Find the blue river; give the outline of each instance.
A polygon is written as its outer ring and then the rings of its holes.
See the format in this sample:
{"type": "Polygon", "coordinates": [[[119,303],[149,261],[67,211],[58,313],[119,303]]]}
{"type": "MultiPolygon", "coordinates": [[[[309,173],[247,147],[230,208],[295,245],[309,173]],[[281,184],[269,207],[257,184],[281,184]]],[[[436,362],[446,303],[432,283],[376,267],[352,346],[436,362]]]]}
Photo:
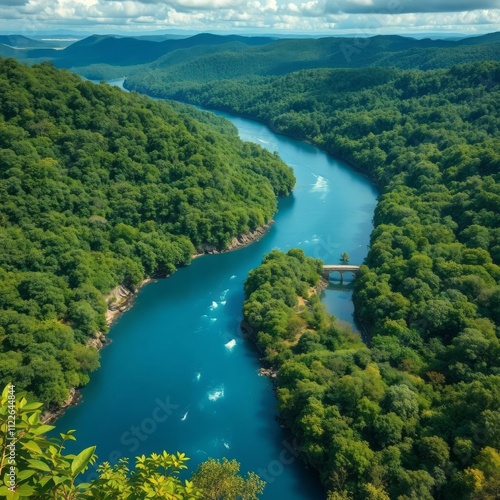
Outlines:
{"type": "MultiPolygon", "coordinates": [[[[98,462],[162,451],[183,452],[190,458],[190,471],[208,457],[236,459],[240,462],[242,472],[255,471],[268,482],[262,498],[270,500],[312,500],[325,498],[318,475],[293,454],[293,439],[276,419],[276,400],[272,382],[259,374],[259,357],[254,347],[241,333],[243,283],[249,271],[260,264],[263,255],[273,249],[287,250],[294,247],[301,247],[308,255],[323,259],[327,263],[339,263],[340,253],[349,252],[352,264],[362,263],[367,252],[378,191],[367,178],[342,161],[328,155],[309,144],[273,133],[264,124],[219,113],[227,118],[237,127],[241,138],[277,152],[294,170],[298,183],[292,195],[280,201],[274,224],[261,240],[237,251],[201,257],[169,278],[149,284],[141,289],[132,308],[121,316],[108,333],[113,342],[101,351],[101,367],[82,391],[84,401],[66,412],[57,423],[57,431],[76,429],[77,450],[97,443],[98,462]]],[[[353,308],[349,283],[325,290],[323,300],[329,311],[342,321],[352,323],[353,308]]],[[[83,479],[90,479],[93,472],[89,471],[83,479]]]]}

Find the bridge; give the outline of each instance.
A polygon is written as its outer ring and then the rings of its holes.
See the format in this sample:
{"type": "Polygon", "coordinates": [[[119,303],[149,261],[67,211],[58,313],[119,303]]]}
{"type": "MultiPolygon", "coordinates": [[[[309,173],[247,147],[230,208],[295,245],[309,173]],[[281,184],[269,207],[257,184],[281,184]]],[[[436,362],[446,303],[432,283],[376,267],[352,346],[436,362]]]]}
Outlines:
{"type": "Polygon", "coordinates": [[[351,265],[326,265],[326,263],[323,267],[325,279],[329,280],[330,274],[337,271],[340,275],[340,283],[343,283],[343,277],[344,273],[352,273],[355,277],[361,266],[351,265]]]}

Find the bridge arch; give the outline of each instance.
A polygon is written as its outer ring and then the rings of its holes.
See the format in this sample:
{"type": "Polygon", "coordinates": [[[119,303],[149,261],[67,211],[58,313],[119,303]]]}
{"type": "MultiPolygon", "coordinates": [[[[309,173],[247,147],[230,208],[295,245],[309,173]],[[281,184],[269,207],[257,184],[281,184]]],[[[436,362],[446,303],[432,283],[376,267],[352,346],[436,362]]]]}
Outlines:
{"type": "Polygon", "coordinates": [[[329,265],[325,264],[323,267],[324,275],[325,279],[330,280],[330,274],[337,271],[340,275],[340,283],[343,283],[344,273],[352,273],[355,279],[359,270],[360,266],[350,265],[329,265]]]}

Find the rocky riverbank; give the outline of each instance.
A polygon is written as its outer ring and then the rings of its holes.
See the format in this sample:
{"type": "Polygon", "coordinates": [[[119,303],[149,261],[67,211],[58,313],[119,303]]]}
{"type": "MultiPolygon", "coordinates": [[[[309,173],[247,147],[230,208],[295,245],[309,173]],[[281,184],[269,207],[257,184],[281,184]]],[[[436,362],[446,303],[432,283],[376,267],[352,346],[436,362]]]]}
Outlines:
{"type": "MultiPolygon", "coordinates": [[[[108,306],[105,316],[108,327],[118,318],[117,317],[132,306],[133,299],[141,287],[154,280],[149,278],[142,281],[136,290],[132,291],[121,284],[114,288],[109,294],[104,297],[108,306]]],[[[50,424],[56,421],[69,408],[78,404],[82,400],[82,395],[79,389],[72,387],[66,400],[60,405],[54,406],[46,410],[41,417],[43,423],[50,424]]],[[[86,346],[93,347],[99,350],[111,342],[109,338],[101,332],[97,331],[92,338],[88,339],[86,346]]]]}
{"type": "MultiPolygon", "coordinates": [[[[139,290],[145,285],[156,280],[148,278],[141,282],[139,286],[133,291],[121,284],[114,288],[109,294],[104,297],[108,306],[105,316],[107,326],[110,327],[114,321],[116,321],[121,314],[132,307],[134,298],[139,290]]],[[[252,231],[233,238],[228,246],[222,251],[211,245],[203,245],[193,257],[194,258],[209,254],[217,254],[236,250],[257,241],[265,235],[275,220],[271,220],[270,222],[252,231]]],[[[76,388],[71,388],[67,399],[61,404],[48,409],[42,414],[41,419],[43,422],[49,424],[55,422],[69,408],[79,403],[82,398],[81,392],[76,388]]],[[[99,350],[111,342],[106,335],[101,332],[96,332],[94,337],[90,338],[86,344],[99,350]]]]}
{"type": "Polygon", "coordinates": [[[233,237],[231,241],[224,250],[218,250],[216,246],[203,244],[201,247],[193,257],[193,258],[197,258],[203,255],[210,254],[219,254],[237,250],[247,246],[261,239],[269,230],[274,222],[273,219],[266,224],[257,228],[253,231],[245,233],[237,237],[233,237]]]}

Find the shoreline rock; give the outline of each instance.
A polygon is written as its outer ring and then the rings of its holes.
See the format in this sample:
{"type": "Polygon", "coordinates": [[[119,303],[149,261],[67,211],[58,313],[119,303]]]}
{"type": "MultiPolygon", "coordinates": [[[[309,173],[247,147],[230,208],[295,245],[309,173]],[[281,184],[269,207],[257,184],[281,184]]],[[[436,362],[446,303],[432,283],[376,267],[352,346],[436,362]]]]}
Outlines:
{"type": "Polygon", "coordinates": [[[79,390],[75,388],[71,388],[67,399],[61,405],[48,408],[40,417],[41,422],[45,424],[53,424],[57,419],[63,415],[68,408],[75,406],[80,402],[82,398],[82,394],[79,390]]]}
{"type": "Polygon", "coordinates": [[[230,243],[222,250],[218,250],[215,246],[211,245],[203,244],[201,248],[197,249],[197,253],[193,255],[193,259],[205,255],[212,255],[230,252],[243,248],[261,239],[269,230],[274,222],[274,220],[270,220],[267,224],[260,226],[253,231],[250,231],[237,237],[233,237],[230,243]]]}
{"type": "Polygon", "coordinates": [[[277,373],[274,369],[261,367],[258,371],[259,372],[259,376],[263,376],[271,378],[275,378],[277,377],[277,373]]]}

